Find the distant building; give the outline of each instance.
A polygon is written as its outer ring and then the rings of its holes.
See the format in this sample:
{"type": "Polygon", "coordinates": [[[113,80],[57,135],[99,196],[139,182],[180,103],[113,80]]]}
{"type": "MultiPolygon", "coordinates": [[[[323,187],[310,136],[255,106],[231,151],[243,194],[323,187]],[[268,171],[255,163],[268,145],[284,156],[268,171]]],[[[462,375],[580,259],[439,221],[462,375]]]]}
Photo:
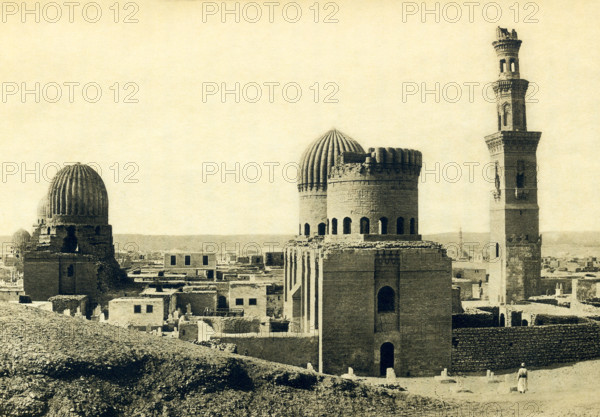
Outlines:
{"type": "Polygon", "coordinates": [[[284,253],[285,252],[282,251],[278,252],[266,252],[265,255],[265,266],[279,266],[283,267],[284,263],[284,253]]]}
{"type": "Polygon", "coordinates": [[[124,297],[114,299],[109,301],[109,312],[108,323],[125,327],[132,326],[139,329],[155,329],[162,327],[164,318],[164,302],[162,298],[139,297],[124,297]]]}
{"type": "Polygon", "coordinates": [[[181,290],[178,288],[163,288],[161,285],[156,287],[149,287],[143,290],[140,295],[142,297],[155,298],[162,299],[164,308],[163,313],[163,317],[165,320],[176,310],[177,298],[177,294],[181,290]]]}
{"type": "Polygon", "coordinates": [[[176,273],[184,273],[189,277],[196,277],[203,279],[214,280],[216,277],[217,259],[216,254],[212,253],[192,252],[178,252],[174,253],[173,252],[164,254],[164,269],[176,273]]]}
{"type": "Polygon", "coordinates": [[[279,284],[272,284],[267,286],[267,315],[271,317],[281,317],[283,314],[283,299],[284,295],[283,285],[279,284]]]}
{"type": "Polygon", "coordinates": [[[574,279],[572,282],[572,293],[571,297],[574,302],[600,302],[600,278],[583,278],[579,279],[574,279]]]}
{"type": "Polygon", "coordinates": [[[177,307],[186,314],[188,305],[191,309],[191,314],[197,316],[213,314],[217,310],[218,296],[218,292],[216,286],[207,286],[203,288],[193,287],[184,287],[181,292],[177,293],[177,307]]]}
{"type": "Polygon", "coordinates": [[[571,262],[566,262],[564,266],[568,272],[580,272],[584,269],[583,268],[578,262],[574,261],[569,261],[571,262]]]}
{"type": "Polygon", "coordinates": [[[478,284],[473,284],[470,280],[453,278],[452,280],[452,284],[454,288],[460,288],[460,296],[461,300],[471,300],[475,298],[479,299],[480,297],[478,289],[479,289],[478,284]]]}
{"type": "Polygon", "coordinates": [[[263,317],[267,316],[267,284],[250,281],[233,281],[229,283],[229,308],[242,308],[244,317],[263,317]]]}
{"type": "Polygon", "coordinates": [[[247,264],[253,266],[261,267],[264,266],[264,259],[262,255],[249,255],[247,256],[240,256],[237,258],[237,262],[243,264],[247,264]]]}
{"type": "Polygon", "coordinates": [[[462,279],[468,280],[474,283],[483,283],[487,282],[488,278],[487,274],[486,265],[467,262],[453,262],[452,270],[453,272],[453,278],[462,279]]]}
{"type": "Polygon", "coordinates": [[[234,252],[226,252],[223,257],[225,263],[230,264],[236,263],[237,259],[237,254],[234,252]]]}

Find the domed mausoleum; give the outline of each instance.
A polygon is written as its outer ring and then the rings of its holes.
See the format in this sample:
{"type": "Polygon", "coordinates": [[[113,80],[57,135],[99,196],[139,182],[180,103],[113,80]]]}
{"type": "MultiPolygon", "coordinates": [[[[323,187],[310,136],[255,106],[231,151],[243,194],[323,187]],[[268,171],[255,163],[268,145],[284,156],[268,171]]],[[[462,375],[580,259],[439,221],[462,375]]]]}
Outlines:
{"type": "Polygon", "coordinates": [[[108,194],[103,181],[99,174],[88,165],[76,163],[60,170],[52,180],[46,195],[39,202],[37,212],[37,220],[29,247],[24,260],[24,290],[34,300],[46,300],[53,295],[88,295],[93,302],[101,292],[123,279],[123,275],[114,256],[112,228],[108,222],[108,194]]]}
{"type": "Polygon", "coordinates": [[[374,147],[365,152],[359,143],[334,129],[312,143],[301,156],[298,189],[300,195],[299,236],[286,246],[284,254],[284,315],[292,328],[301,333],[319,337],[318,366],[320,372],[342,374],[351,366],[358,375],[385,376],[391,367],[398,376],[436,375],[451,364],[452,309],[451,260],[439,244],[422,240],[418,228],[418,185],[422,162],[422,153],[414,149],[374,147]]]}
{"type": "Polygon", "coordinates": [[[12,237],[12,241],[13,243],[16,247],[20,247],[24,246],[30,241],[31,237],[30,233],[25,230],[21,228],[14,233],[12,237]]]}

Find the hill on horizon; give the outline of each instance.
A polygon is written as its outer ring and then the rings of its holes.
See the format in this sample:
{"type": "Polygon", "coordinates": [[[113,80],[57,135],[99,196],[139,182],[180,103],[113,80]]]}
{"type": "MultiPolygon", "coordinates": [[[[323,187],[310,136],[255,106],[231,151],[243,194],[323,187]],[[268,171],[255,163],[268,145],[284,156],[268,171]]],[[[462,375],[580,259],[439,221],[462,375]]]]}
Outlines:
{"type": "MultiPolygon", "coordinates": [[[[113,238],[116,251],[138,250],[146,252],[153,252],[174,250],[217,253],[236,252],[241,256],[269,251],[281,251],[290,240],[294,239],[295,235],[287,234],[246,234],[224,235],[213,234],[185,235],[118,234],[114,234],[113,238]]],[[[600,256],[600,232],[593,231],[577,232],[543,232],[542,256],[600,256]]],[[[459,239],[459,232],[447,232],[443,233],[424,234],[423,239],[441,243],[445,246],[458,245],[459,239]]],[[[489,233],[483,232],[465,232],[463,234],[463,243],[468,244],[478,243],[482,247],[489,242],[489,233]]],[[[2,240],[3,255],[12,243],[12,236],[0,236],[2,240]]]]}

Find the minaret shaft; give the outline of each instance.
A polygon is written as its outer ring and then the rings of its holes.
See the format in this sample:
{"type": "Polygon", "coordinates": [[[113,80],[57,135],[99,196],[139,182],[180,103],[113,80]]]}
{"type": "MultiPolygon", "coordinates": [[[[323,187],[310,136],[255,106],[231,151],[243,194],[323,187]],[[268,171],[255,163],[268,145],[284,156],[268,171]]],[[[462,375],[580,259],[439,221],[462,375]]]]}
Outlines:
{"type": "Polygon", "coordinates": [[[499,62],[499,79],[494,83],[497,105],[497,132],[485,138],[495,170],[495,182],[490,205],[490,234],[491,240],[489,296],[492,303],[510,303],[526,299],[536,294],[540,277],[541,251],[541,239],[539,233],[539,211],[537,197],[537,163],[536,152],[541,132],[527,132],[525,97],[529,82],[520,78],[518,54],[522,41],[517,38],[516,32],[497,28],[497,40],[493,43],[499,62]]]}

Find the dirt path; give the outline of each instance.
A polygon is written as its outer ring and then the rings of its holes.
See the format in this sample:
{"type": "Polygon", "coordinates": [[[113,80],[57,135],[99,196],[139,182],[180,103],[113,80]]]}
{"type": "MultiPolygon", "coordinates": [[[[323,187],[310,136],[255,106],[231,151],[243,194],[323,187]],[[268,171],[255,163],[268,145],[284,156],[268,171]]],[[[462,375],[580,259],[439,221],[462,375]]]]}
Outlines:
{"type": "MultiPolygon", "coordinates": [[[[443,383],[433,378],[398,378],[398,382],[412,393],[448,400],[457,401],[463,404],[460,409],[450,410],[444,415],[453,416],[516,416],[522,417],[545,416],[600,416],[600,360],[593,360],[546,369],[528,369],[528,391],[524,394],[509,391],[511,386],[516,387],[516,371],[506,374],[496,375],[496,382],[490,383],[485,376],[452,376],[456,383],[443,383]]],[[[368,378],[369,383],[381,383],[384,379],[368,378]]]]}

